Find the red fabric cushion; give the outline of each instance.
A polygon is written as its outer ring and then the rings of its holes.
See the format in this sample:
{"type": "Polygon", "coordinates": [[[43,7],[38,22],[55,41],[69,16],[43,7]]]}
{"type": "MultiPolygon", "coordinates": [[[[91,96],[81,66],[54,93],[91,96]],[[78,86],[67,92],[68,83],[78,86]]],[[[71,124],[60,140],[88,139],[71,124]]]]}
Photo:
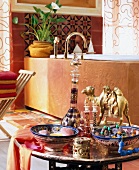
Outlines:
{"type": "Polygon", "coordinates": [[[15,73],[11,71],[0,71],[0,80],[16,80],[18,75],[15,73]]]}
{"type": "Polygon", "coordinates": [[[0,84],[0,89],[16,89],[16,85],[14,84],[0,84]]]}
{"type": "Polygon", "coordinates": [[[0,98],[15,97],[16,95],[16,93],[7,93],[3,94],[0,94],[0,98]]]}

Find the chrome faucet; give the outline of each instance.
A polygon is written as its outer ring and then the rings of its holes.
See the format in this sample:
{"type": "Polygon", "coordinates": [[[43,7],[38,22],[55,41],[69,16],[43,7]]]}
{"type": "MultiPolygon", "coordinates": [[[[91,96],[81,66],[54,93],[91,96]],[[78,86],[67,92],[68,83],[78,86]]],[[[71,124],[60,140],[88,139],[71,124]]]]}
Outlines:
{"type": "Polygon", "coordinates": [[[73,32],[67,36],[65,43],[65,49],[64,58],[67,59],[68,53],[68,46],[70,38],[75,35],[78,35],[83,39],[84,43],[84,48],[87,48],[87,43],[86,39],[83,34],[82,34],[78,32],[73,32]]]}

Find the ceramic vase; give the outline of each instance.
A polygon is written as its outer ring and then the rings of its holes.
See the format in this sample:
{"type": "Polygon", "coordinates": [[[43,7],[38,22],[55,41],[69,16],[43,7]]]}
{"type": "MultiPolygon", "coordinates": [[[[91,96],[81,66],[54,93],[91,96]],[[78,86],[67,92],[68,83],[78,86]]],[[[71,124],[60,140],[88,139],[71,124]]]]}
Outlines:
{"type": "Polygon", "coordinates": [[[53,46],[50,42],[42,41],[34,41],[32,42],[34,43],[29,46],[30,56],[36,58],[49,58],[52,50],[53,50],[53,46]]]}

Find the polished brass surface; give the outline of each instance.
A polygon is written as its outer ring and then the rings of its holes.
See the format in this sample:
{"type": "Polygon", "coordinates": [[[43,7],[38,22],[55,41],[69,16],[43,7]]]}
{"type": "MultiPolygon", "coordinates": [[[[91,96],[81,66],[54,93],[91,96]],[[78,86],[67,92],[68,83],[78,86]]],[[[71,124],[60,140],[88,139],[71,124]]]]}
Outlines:
{"type": "MultiPolygon", "coordinates": [[[[67,36],[65,43],[65,51],[64,56],[66,60],[68,57],[68,49],[69,41],[72,36],[77,35],[81,37],[83,39],[84,43],[84,48],[87,48],[87,43],[86,39],[83,34],[82,34],[78,32],[73,32],[67,36]]],[[[83,59],[83,56],[82,57],[83,59]]]]}
{"type": "Polygon", "coordinates": [[[128,114],[129,109],[128,105],[128,101],[127,100],[123,95],[122,91],[117,87],[114,87],[114,88],[112,91],[109,86],[104,86],[103,89],[102,94],[101,92],[100,96],[95,96],[95,88],[91,86],[87,86],[86,88],[81,91],[83,92],[81,93],[86,94],[85,103],[91,102],[92,104],[94,103],[100,107],[100,111],[99,120],[97,121],[97,125],[101,125],[100,124],[104,115],[104,119],[103,124],[107,124],[107,118],[110,117],[118,117],[120,121],[120,125],[122,125],[123,121],[123,116],[125,116],[128,122],[129,126],[131,126],[131,123],[130,118],[128,114]]]}

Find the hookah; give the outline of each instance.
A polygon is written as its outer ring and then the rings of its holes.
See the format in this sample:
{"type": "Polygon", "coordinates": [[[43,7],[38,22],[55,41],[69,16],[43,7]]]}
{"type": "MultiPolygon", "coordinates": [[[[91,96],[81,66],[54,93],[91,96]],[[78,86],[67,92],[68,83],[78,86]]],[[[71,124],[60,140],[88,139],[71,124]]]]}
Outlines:
{"type": "Polygon", "coordinates": [[[73,71],[72,69],[70,76],[71,74],[71,94],[70,103],[70,107],[68,111],[62,121],[62,125],[65,126],[69,126],[76,127],[76,129],[79,125],[80,121],[80,113],[77,107],[78,90],[78,86],[79,76],[80,75],[79,72],[79,67],[81,64],[80,60],[79,59],[74,52],[74,57],[70,63],[70,64],[73,68],[73,71]]]}

